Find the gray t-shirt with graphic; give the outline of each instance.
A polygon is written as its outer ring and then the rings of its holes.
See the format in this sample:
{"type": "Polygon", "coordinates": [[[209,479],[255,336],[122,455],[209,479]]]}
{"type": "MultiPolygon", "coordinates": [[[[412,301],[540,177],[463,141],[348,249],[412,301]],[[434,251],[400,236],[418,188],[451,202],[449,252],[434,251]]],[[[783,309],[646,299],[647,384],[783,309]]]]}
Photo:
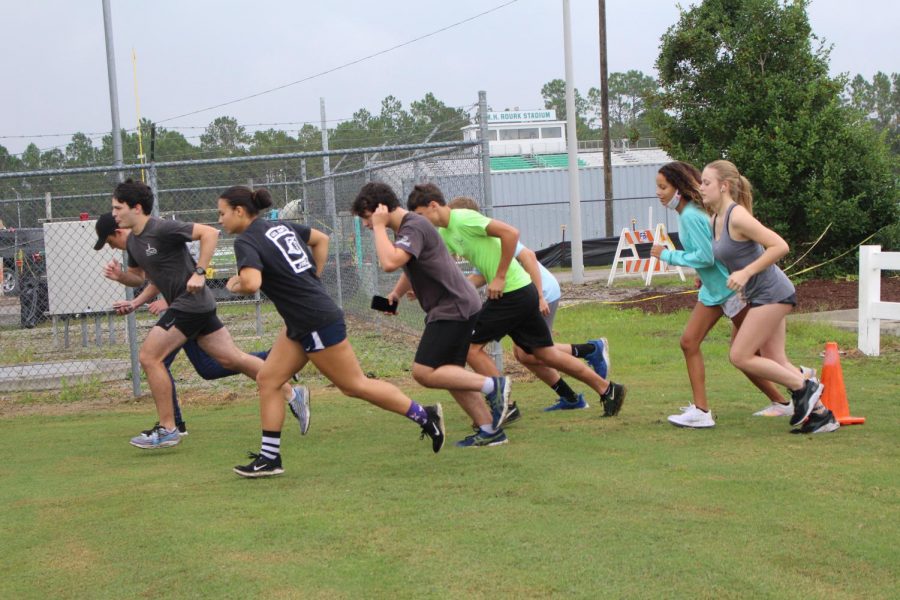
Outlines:
{"type": "Polygon", "coordinates": [[[411,211],[404,216],[395,237],[394,246],[413,256],[403,267],[421,306],[426,313],[426,322],[442,320],[457,321],[467,321],[481,309],[481,300],[475,288],[466,278],[449,253],[437,230],[427,219],[411,211]]]}
{"type": "Polygon", "coordinates": [[[215,310],[216,304],[211,291],[206,286],[198,293],[189,293],[186,288],[187,281],[193,275],[196,264],[185,243],[192,241],[193,223],[150,217],[140,235],[133,232],[128,236],[126,247],[129,256],[128,267],[139,267],[143,269],[148,279],[156,285],[171,308],[189,313],[201,313],[215,310]]]}

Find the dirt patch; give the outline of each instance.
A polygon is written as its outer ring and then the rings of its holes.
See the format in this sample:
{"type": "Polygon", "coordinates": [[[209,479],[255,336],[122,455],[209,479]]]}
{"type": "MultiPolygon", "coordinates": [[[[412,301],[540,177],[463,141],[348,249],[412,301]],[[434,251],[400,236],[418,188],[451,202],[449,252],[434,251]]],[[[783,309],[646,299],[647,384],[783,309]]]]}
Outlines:
{"type": "MultiPolygon", "coordinates": [[[[856,309],[858,302],[858,282],[854,280],[825,280],[815,279],[796,284],[798,303],[794,313],[801,313],[856,309]]],[[[688,293],[684,287],[661,287],[657,288],[642,289],[625,298],[626,302],[615,305],[620,308],[638,308],[649,314],[674,312],[683,309],[691,309],[696,302],[696,293],[688,293]]],[[[900,277],[882,277],[881,288],[881,297],[883,301],[900,302],[900,277]]]]}

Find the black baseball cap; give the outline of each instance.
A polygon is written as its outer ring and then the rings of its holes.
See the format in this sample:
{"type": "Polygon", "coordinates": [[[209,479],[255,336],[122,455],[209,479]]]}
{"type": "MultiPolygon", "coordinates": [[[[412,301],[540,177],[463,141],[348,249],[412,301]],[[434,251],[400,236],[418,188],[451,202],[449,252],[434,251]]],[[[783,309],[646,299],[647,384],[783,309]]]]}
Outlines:
{"type": "Polygon", "coordinates": [[[95,227],[98,238],[98,240],[94,247],[94,249],[98,251],[106,244],[108,236],[114,234],[118,227],[114,217],[111,213],[105,213],[98,218],[95,227]]]}

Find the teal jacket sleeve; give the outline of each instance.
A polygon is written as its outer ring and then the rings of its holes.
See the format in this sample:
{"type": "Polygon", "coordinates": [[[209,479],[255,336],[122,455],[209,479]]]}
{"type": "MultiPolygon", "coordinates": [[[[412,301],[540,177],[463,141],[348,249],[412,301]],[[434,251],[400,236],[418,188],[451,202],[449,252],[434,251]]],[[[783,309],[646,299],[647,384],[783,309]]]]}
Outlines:
{"type": "Polygon", "coordinates": [[[680,220],[679,238],[684,249],[683,251],[662,250],[661,259],[671,265],[688,267],[696,269],[714,266],[715,260],[712,245],[712,231],[707,219],[700,213],[691,212],[686,218],[680,220]]]}

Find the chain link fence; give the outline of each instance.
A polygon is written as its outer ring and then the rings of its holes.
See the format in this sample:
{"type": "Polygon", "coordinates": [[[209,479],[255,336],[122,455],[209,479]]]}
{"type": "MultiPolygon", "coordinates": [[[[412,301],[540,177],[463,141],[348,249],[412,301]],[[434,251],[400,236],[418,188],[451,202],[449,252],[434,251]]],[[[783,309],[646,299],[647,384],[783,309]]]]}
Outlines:
{"type": "MultiPolygon", "coordinates": [[[[479,144],[470,142],[442,142],[425,144],[276,155],[159,163],[147,165],[107,166],[0,174],[0,219],[7,229],[0,229],[0,254],[3,258],[3,293],[0,297],[0,392],[58,386],[60,381],[107,381],[131,376],[135,395],[139,392],[137,346],[158,318],[144,310],[124,318],[115,315],[111,305],[134,293],[102,276],[102,267],[113,258],[123,261],[123,253],[109,248],[94,251],[96,217],[110,210],[111,194],[120,177],[142,179],[154,189],[158,217],[217,225],[217,195],[229,186],[240,184],[269,188],[276,205],[266,217],[301,222],[330,234],[330,256],[322,278],[329,292],[347,314],[363,318],[376,326],[422,330],[424,315],[415,302],[405,302],[398,318],[374,317],[369,305],[373,294],[385,295],[394,285],[400,273],[386,274],[378,266],[370,232],[348,211],[357,192],[369,180],[390,184],[402,200],[417,183],[429,181],[439,184],[449,198],[462,195],[484,202],[485,177],[479,144]],[[306,178],[307,167],[312,165],[325,176],[306,178]]],[[[236,272],[232,237],[222,233],[206,280],[220,304],[220,315],[241,347],[248,341],[267,348],[282,322],[264,296],[238,297],[225,290],[225,282],[236,272]]]]}

